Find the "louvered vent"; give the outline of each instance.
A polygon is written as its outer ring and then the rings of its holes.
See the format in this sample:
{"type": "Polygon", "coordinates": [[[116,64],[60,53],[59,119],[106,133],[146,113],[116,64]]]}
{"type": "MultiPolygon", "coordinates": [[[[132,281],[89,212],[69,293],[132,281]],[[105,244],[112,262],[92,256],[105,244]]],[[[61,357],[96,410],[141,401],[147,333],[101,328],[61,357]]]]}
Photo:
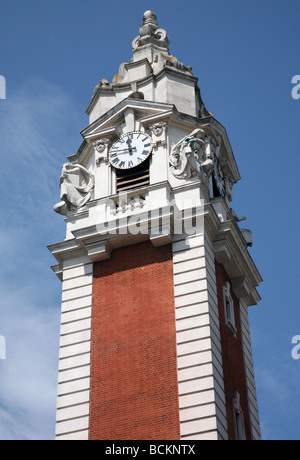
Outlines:
{"type": "Polygon", "coordinates": [[[150,184],[150,178],[149,167],[150,163],[149,158],[137,167],[132,169],[124,170],[116,169],[117,180],[117,192],[128,190],[150,184]]]}

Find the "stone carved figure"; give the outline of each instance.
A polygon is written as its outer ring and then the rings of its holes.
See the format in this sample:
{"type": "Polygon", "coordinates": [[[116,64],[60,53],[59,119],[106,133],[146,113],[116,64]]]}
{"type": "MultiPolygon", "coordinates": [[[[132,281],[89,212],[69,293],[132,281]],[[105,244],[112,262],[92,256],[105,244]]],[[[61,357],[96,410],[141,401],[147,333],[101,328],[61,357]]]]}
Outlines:
{"type": "Polygon", "coordinates": [[[90,200],[93,187],[94,187],[94,176],[85,168],[79,164],[65,163],[62,168],[62,173],[60,179],[60,185],[61,193],[60,195],[61,201],[54,206],[55,212],[65,215],[67,214],[67,210],[73,208],[77,209],[82,207],[90,200]]]}
{"type": "Polygon", "coordinates": [[[214,145],[213,139],[206,134],[202,129],[196,129],[190,134],[181,139],[172,149],[170,156],[170,169],[174,176],[180,179],[188,179],[194,176],[201,176],[201,170],[209,178],[213,169],[212,148],[214,145]]]}

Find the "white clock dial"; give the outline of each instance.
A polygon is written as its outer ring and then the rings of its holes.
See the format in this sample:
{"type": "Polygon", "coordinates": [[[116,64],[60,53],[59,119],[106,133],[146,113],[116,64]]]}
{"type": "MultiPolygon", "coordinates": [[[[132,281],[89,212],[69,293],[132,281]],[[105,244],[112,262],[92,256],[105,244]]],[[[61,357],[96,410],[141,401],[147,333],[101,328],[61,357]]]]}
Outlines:
{"type": "Polygon", "coordinates": [[[112,165],[113,166],[118,169],[129,169],[133,168],[137,166],[146,160],[149,156],[152,150],[152,144],[150,136],[142,132],[131,132],[123,135],[113,144],[110,150],[109,155],[109,160],[112,165]]]}

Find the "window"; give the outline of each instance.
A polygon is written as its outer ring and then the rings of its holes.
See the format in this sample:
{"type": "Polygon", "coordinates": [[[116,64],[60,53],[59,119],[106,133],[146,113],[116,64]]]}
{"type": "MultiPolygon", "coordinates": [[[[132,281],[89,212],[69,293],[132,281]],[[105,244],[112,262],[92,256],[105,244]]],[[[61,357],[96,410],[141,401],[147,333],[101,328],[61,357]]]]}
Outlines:
{"type": "Polygon", "coordinates": [[[117,169],[116,172],[117,192],[128,190],[150,184],[150,160],[149,158],[140,165],[133,169],[123,170],[117,169]]]}
{"type": "Polygon", "coordinates": [[[230,283],[225,281],[225,285],[223,287],[223,301],[224,305],[225,321],[226,324],[231,331],[235,338],[236,334],[235,319],[234,310],[234,306],[232,298],[230,292],[230,283]]]}
{"type": "Polygon", "coordinates": [[[234,406],[234,413],[235,431],[236,439],[239,440],[244,440],[246,439],[244,422],[244,418],[242,409],[240,403],[240,396],[238,392],[235,392],[233,404],[234,406]]]}

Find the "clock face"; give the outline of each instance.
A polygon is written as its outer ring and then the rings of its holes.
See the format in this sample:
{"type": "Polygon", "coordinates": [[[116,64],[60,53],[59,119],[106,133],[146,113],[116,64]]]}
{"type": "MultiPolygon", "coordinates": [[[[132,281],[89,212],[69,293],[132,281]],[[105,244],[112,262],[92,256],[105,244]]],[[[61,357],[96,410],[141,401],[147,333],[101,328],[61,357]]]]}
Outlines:
{"type": "Polygon", "coordinates": [[[133,168],[137,166],[146,160],[149,156],[152,150],[152,144],[150,136],[142,132],[131,132],[123,135],[113,144],[110,150],[109,155],[109,160],[112,165],[113,166],[118,169],[129,169],[133,168]]]}
{"type": "Polygon", "coordinates": [[[214,166],[213,173],[217,188],[218,188],[220,195],[224,197],[225,195],[225,180],[224,175],[221,164],[220,164],[219,160],[215,154],[213,159],[214,163],[214,166]]]}

